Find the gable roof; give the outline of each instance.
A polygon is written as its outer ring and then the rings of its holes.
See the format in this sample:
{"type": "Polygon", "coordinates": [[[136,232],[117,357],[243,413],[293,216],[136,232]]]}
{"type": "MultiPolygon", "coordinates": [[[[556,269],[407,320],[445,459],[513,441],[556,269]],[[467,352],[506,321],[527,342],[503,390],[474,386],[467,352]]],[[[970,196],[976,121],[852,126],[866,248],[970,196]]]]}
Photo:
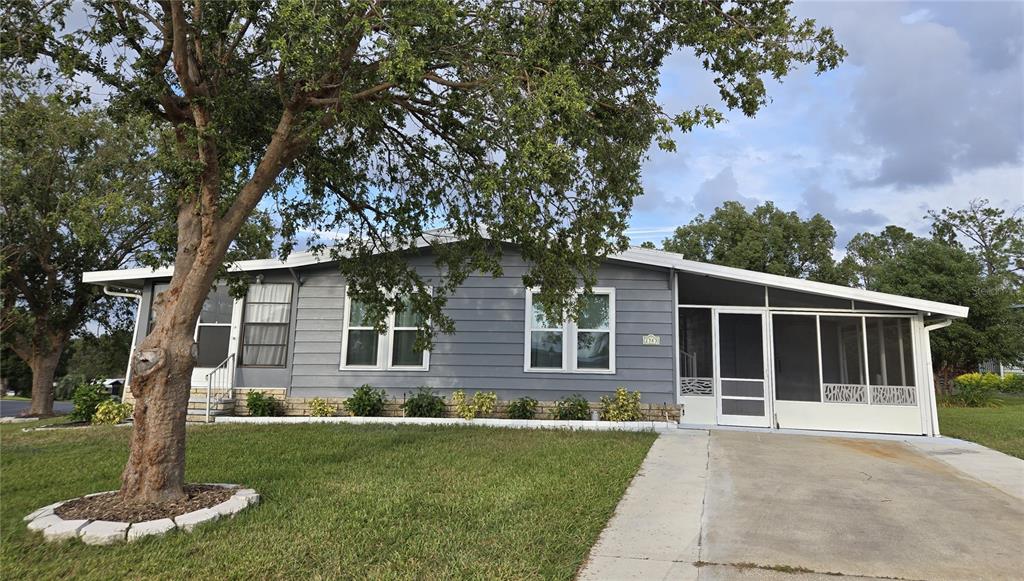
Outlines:
{"type": "MultiPolygon", "coordinates": [[[[969,309],[963,306],[801,279],[688,260],[675,253],[637,247],[632,247],[624,252],[608,256],[610,260],[669,269],[717,278],[818,295],[880,304],[918,312],[955,318],[967,318],[969,309]]],[[[88,272],[83,275],[83,282],[102,285],[109,285],[130,288],[141,288],[147,279],[169,277],[173,275],[173,266],[158,269],[142,268],[88,272]]],[[[294,252],[286,260],[268,259],[238,261],[229,267],[229,272],[242,272],[297,268],[333,262],[330,258],[311,252],[294,252]]],[[[430,245],[430,241],[444,236],[435,234],[431,239],[425,238],[416,246],[420,248],[430,245]]]]}

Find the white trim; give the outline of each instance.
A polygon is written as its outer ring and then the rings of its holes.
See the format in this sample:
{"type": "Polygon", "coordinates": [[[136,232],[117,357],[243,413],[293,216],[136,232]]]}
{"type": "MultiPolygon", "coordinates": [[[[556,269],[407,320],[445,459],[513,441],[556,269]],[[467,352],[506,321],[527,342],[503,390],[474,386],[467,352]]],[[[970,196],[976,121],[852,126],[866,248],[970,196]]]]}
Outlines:
{"type": "MultiPolygon", "coordinates": [[[[342,335],[339,371],[405,371],[422,372],[429,371],[430,350],[423,350],[423,364],[418,366],[392,365],[391,356],[393,350],[395,315],[394,310],[390,311],[387,320],[387,330],[383,333],[378,333],[377,360],[376,365],[347,365],[347,359],[349,330],[374,330],[373,327],[362,326],[354,327],[350,326],[351,299],[347,285],[344,290],[344,301],[342,335]]],[[[403,326],[402,330],[410,329],[403,326]]]]}
{"type": "MultiPolygon", "coordinates": [[[[609,255],[608,259],[664,268],[729,280],[852,300],[905,308],[911,311],[962,318],[968,317],[968,307],[836,285],[686,260],[677,254],[658,250],[633,247],[621,253],[609,255]]],[[[156,269],[143,268],[87,272],[83,274],[83,282],[96,284],[109,283],[119,283],[125,286],[138,286],[124,282],[135,283],[148,278],[169,277],[173,274],[173,267],[156,269]]],[[[238,261],[226,267],[229,272],[255,271],[298,267],[330,262],[330,258],[323,260],[319,254],[308,252],[292,253],[286,260],[272,259],[238,261]]],[[[432,231],[417,239],[413,247],[422,248],[436,242],[455,242],[459,239],[442,231],[432,231]]]]}
{"type": "MultiPolygon", "coordinates": [[[[569,319],[563,322],[561,328],[553,327],[533,328],[533,295],[540,290],[532,287],[525,290],[524,345],[524,373],[557,373],[614,375],[616,371],[616,297],[615,287],[592,287],[591,295],[607,295],[609,300],[608,329],[597,329],[579,328],[576,322],[569,319]],[[577,332],[607,333],[609,337],[609,369],[579,368],[577,360],[577,332]],[[531,368],[531,335],[532,331],[561,332],[563,339],[561,368],[531,368]]],[[[575,292],[580,296],[585,290],[579,287],[575,292]]]]}

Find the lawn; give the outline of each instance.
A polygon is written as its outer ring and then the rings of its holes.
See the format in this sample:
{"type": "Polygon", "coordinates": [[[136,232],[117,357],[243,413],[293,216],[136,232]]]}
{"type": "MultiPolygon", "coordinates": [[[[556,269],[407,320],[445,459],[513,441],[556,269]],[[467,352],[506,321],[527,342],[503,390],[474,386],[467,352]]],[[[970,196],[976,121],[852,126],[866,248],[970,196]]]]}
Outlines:
{"type": "Polygon", "coordinates": [[[2,426],[0,464],[2,578],[376,578],[389,579],[444,578],[569,579],[574,576],[654,440],[654,433],[581,432],[448,427],[319,425],[252,426],[230,425],[188,428],[187,479],[192,482],[234,482],[257,488],[264,502],[229,521],[215,522],[191,534],[173,533],[165,538],[107,547],[89,547],[77,541],[45,545],[27,531],[21,517],[42,505],[83,494],[116,488],[126,454],[129,430],[121,426],[22,433],[21,426],[2,426]]]}
{"type": "Polygon", "coordinates": [[[979,408],[953,407],[938,407],[940,432],[946,436],[973,441],[1016,457],[1024,459],[1024,396],[1003,395],[998,398],[1003,402],[999,407],[979,408]]]}

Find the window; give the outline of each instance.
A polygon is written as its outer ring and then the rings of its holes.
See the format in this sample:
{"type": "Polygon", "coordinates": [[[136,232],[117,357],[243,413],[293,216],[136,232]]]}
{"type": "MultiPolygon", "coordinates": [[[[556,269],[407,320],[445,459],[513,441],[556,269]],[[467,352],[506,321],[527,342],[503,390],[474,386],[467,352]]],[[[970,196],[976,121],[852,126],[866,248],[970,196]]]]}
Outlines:
{"type": "Polygon", "coordinates": [[[817,341],[817,324],[815,316],[774,314],[772,318],[772,326],[776,398],[780,400],[795,401],[821,401],[821,389],[819,373],[819,361],[817,341]]]}
{"type": "Polygon", "coordinates": [[[820,316],[820,328],[822,379],[825,384],[866,385],[865,376],[864,345],[862,329],[863,321],[862,317],[820,316]]]}
{"type": "Polygon", "coordinates": [[[229,349],[233,306],[234,302],[226,285],[221,285],[211,290],[203,304],[196,330],[197,354],[196,368],[210,368],[219,366],[228,356],[229,349]]]}
{"type": "Polygon", "coordinates": [[[914,386],[913,359],[910,323],[907,319],[887,317],[866,318],[869,377],[870,385],[887,386],[914,386]]]}
{"type": "Polygon", "coordinates": [[[243,322],[241,356],[241,365],[259,367],[285,367],[290,324],[292,284],[256,284],[249,287],[246,295],[243,322]]]}
{"type": "Polygon", "coordinates": [[[527,291],[527,314],[526,361],[525,370],[530,371],[563,371],[599,373],[614,372],[614,332],[615,308],[614,289],[594,289],[591,295],[584,297],[579,321],[559,322],[548,320],[539,306],[532,301],[536,291],[527,291]]]}
{"type": "Polygon", "coordinates": [[[421,316],[412,312],[408,300],[404,301],[405,307],[390,314],[387,333],[378,333],[368,315],[368,308],[366,304],[356,299],[346,298],[345,327],[343,338],[342,369],[384,369],[427,370],[429,366],[429,352],[416,348],[416,341],[419,331],[425,327],[426,323],[421,316]]]}
{"type": "Polygon", "coordinates": [[[423,367],[425,363],[425,351],[416,348],[416,340],[420,329],[425,325],[421,316],[412,312],[406,300],[406,306],[393,314],[393,322],[391,329],[389,345],[391,354],[391,367],[423,367]]]}

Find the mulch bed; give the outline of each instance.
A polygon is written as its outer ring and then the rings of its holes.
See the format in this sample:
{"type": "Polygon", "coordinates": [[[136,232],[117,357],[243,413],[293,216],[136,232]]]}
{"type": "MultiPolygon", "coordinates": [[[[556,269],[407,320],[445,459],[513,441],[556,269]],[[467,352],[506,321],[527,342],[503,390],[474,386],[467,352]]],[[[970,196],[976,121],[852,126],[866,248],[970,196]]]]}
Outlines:
{"type": "Polygon", "coordinates": [[[159,503],[140,503],[126,502],[115,492],[72,500],[56,508],[54,512],[60,517],[67,520],[82,519],[128,522],[140,522],[164,518],[170,518],[201,509],[211,507],[229,499],[238,490],[208,485],[187,485],[183,488],[187,498],[159,503]]]}

